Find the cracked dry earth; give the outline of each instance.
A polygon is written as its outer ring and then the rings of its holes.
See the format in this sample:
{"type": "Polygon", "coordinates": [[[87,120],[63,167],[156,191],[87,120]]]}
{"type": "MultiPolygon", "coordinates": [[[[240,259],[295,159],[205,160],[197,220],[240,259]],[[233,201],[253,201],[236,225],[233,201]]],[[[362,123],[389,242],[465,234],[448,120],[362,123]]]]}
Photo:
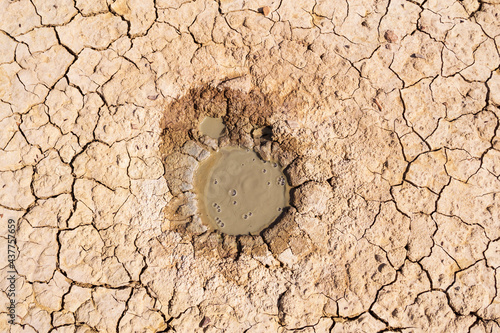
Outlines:
{"type": "Polygon", "coordinates": [[[0,0],[0,176],[1,256],[0,331],[6,332],[500,332],[500,55],[500,0],[449,0],[218,0],[0,0]],[[291,205],[273,225],[255,236],[229,236],[208,230],[199,220],[192,184],[197,165],[212,149],[231,144],[255,149],[263,158],[279,160],[292,187],[291,205]],[[8,323],[7,217],[17,222],[16,320],[14,325],[8,323]],[[226,134],[218,141],[201,136],[196,127],[204,116],[221,116],[227,124],[226,134]],[[263,127],[269,132],[266,137],[255,135],[263,127]]]}

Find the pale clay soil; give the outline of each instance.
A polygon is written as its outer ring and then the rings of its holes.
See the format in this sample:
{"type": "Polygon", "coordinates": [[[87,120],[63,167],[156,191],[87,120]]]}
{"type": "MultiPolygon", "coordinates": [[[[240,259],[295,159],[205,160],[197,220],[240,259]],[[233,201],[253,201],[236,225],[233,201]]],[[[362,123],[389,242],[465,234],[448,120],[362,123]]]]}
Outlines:
{"type": "Polygon", "coordinates": [[[0,0],[0,241],[1,255],[0,332],[439,332],[500,332],[500,0],[280,0],[0,0]],[[269,228],[255,236],[227,236],[208,230],[199,220],[193,188],[193,174],[212,148],[236,145],[255,149],[263,158],[280,161],[292,188],[290,208],[269,228]],[[9,325],[7,314],[7,218],[17,221],[16,325],[9,325]],[[206,116],[221,116],[228,127],[219,142],[200,135],[197,124],[206,116]]]}

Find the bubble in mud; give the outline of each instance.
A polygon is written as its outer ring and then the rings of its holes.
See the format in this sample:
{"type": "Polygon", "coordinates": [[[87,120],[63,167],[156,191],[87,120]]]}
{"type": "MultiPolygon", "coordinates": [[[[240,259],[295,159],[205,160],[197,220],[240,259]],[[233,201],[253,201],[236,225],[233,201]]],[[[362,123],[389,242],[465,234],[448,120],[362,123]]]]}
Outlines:
{"type": "Polygon", "coordinates": [[[270,186],[271,184],[271,182],[267,182],[267,185],[270,186]]]}
{"type": "Polygon", "coordinates": [[[218,184],[218,182],[216,178],[214,181],[214,184],[218,184]]]}
{"type": "Polygon", "coordinates": [[[229,191],[229,194],[234,197],[235,195],[236,197],[237,193],[236,189],[233,189],[229,191]]]}
{"type": "Polygon", "coordinates": [[[267,170],[265,169],[262,170],[263,173],[267,173],[267,170]]]}
{"type": "Polygon", "coordinates": [[[273,167],[275,168],[279,165],[277,163],[273,163],[273,167]]]}
{"type": "Polygon", "coordinates": [[[277,209],[280,213],[282,210],[282,208],[280,207],[277,209]]]}
{"type": "Polygon", "coordinates": [[[248,215],[246,214],[245,214],[241,217],[246,220],[247,218],[248,220],[248,215]]]}
{"type": "Polygon", "coordinates": [[[249,211],[248,216],[252,216],[253,214],[254,213],[250,212],[249,211]]]}
{"type": "Polygon", "coordinates": [[[236,205],[237,203],[237,201],[233,201],[233,205],[236,205]]]}
{"type": "Polygon", "coordinates": [[[225,224],[221,221],[219,225],[222,229],[223,228],[225,224]]]}
{"type": "Polygon", "coordinates": [[[217,207],[217,203],[213,203],[213,207],[217,207]]]}

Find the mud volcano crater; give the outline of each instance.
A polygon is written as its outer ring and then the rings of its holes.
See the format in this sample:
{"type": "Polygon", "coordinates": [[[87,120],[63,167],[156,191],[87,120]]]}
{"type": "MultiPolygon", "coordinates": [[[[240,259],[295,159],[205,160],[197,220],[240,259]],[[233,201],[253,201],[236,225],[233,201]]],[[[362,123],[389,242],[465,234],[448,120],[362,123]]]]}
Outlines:
{"type": "Polygon", "coordinates": [[[163,122],[162,149],[166,180],[172,197],[165,209],[164,230],[176,231],[195,245],[198,254],[213,254],[214,249],[219,257],[239,257],[243,251],[256,256],[270,250],[274,255],[281,253],[293,237],[295,246],[291,249],[295,256],[311,249],[309,238],[297,227],[294,217],[297,211],[295,203],[303,201],[307,194],[290,186],[289,172],[294,161],[299,160],[308,147],[302,144],[287,129],[298,126],[289,120],[294,116],[295,108],[300,107],[300,101],[289,96],[284,100],[279,98],[277,94],[265,94],[258,90],[242,91],[220,86],[216,87],[206,85],[192,89],[186,94],[165,107],[163,122]],[[207,119],[214,125],[207,127],[207,119]]]}

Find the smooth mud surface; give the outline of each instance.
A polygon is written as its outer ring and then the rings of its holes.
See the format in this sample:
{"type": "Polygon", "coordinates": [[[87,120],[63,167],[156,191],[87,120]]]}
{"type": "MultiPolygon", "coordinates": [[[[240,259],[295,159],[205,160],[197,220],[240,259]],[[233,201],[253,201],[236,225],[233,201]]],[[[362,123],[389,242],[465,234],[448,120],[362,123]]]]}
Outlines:
{"type": "Polygon", "coordinates": [[[201,123],[200,122],[199,128],[200,132],[204,135],[206,135],[212,138],[217,139],[221,136],[225,128],[225,126],[222,119],[220,118],[209,117],[205,117],[201,123]]]}
{"type": "Polygon", "coordinates": [[[206,223],[224,233],[234,235],[242,234],[257,233],[274,221],[281,213],[284,207],[288,205],[288,187],[284,176],[278,163],[262,161],[255,152],[241,148],[227,147],[215,153],[201,165],[197,173],[197,192],[202,218],[206,223]]]}

